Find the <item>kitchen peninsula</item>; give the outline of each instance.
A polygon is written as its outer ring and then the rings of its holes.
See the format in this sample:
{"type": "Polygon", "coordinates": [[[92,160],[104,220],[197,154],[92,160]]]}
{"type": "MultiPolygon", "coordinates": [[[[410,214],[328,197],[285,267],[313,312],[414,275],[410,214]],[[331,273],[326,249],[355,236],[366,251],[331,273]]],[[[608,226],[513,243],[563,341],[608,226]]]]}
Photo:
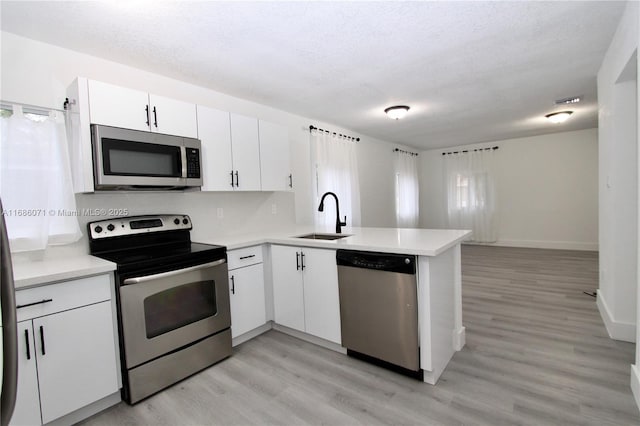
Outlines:
{"type": "MultiPolygon", "coordinates": [[[[327,347],[340,351],[340,325],[335,253],[339,249],[402,254],[417,256],[418,314],[420,357],[420,367],[423,371],[425,383],[435,384],[454,353],[465,345],[465,329],[462,322],[461,283],[461,263],[460,244],[471,235],[471,231],[462,230],[378,228],[344,228],[342,234],[346,237],[332,240],[300,238],[311,233],[329,232],[311,227],[298,226],[277,231],[210,239],[202,242],[225,245],[229,251],[230,270],[234,252],[245,250],[249,247],[265,246],[265,264],[271,265],[265,272],[267,311],[267,320],[274,320],[273,328],[302,338],[317,337],[321,340],[306,339],[316,343],[332,342],[327,347]],[[295,261],[298,254],[306,253],[310,266],[304,273],[304,291],[298,282],[288,286],[291,276],[279,273],[278,264],[290,264],[294,275],[299,271],[295,261]],[[280,247],[291,247],[294,252],[289,259],[279,259],[280,247]],[[297,315],[291,305],[300,305],[297,315]],[[287,310],[287,316],[279,313],[283,308],[287,310]]],[[[244,340],[234,340],[235,345],[244,340]]]]}

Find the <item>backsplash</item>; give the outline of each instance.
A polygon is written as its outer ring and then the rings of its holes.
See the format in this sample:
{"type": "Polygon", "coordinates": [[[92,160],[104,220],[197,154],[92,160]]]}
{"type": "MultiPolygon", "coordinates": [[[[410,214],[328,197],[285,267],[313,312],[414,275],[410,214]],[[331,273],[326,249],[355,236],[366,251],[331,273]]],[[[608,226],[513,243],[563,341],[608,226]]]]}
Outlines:
{"type": "Polygon", "coordinates": [[[108,218],[129,215],[164,214],[186,214],[191,217],[193,225],[191,236],[192,240],[216,244],[216,239],[224,236],[245,234],[260,231],[285,228],[296,224],[294,194],[290,192],[158,192],[102,192],[104,193],[76,194],[78,217],[83,236],[78,242],[65,246],[50,247],[43,253],[16,253],[13,257],[42,258],[52,258],[77,254],[88,254],[88,241],[86,229],[87,223],[108,218]]]}

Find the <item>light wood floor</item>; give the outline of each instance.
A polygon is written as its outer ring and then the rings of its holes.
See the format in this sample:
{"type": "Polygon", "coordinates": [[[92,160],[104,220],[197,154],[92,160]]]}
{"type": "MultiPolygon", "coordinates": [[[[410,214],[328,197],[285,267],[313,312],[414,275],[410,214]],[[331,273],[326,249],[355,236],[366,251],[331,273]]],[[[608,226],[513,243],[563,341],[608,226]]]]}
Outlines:
{"type": "Polygon", "coordinates": [[[275,331],[271,331],[236,348],[232,357],[132,407],[122,403],[89,419],[86,425],[166,425],[325,424],[329,425],[358,424],[402,424],[571,425],[575,424],[616,425],[640,424],[640,416],[629,387],[630,366],[634,361],[635,345],[609,340],[598,313],[594,298],[582,293],[596,290],[598,274],[596,253],[564,251],[465,246],[463,250],[463,321],[467,331],[467,345],[455,355],[436,386],[428,385],[316,346],[275,331]]]}

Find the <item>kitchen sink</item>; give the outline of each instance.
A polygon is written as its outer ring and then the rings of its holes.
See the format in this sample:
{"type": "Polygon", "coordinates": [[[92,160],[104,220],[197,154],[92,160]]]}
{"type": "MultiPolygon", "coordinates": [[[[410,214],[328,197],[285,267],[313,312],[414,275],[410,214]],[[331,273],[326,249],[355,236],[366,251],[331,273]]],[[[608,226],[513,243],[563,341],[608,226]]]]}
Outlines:
{"type": "Polygon", "coordinates": [[[307,234],[299,236],[294,237],[296,238],[313,239],[322,240],[335,240],[343,238],[350,236],[351,235],[345,234],[335,234],[315,233],[310,233],[312,234],[307,234]]]}

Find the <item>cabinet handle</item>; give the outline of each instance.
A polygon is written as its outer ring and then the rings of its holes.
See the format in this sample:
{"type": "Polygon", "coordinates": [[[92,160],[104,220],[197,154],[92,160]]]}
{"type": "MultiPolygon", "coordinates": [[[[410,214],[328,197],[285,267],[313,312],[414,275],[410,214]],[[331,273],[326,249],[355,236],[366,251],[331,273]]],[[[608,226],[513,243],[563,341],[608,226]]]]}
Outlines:
{"type": "Polygon", "coordinates": [[[43,300],[36,302],[26,304],[22,305],[17,305],[16,308],[17,309],[23,308],[40,304],[49,303],[47,302],[52,302],[52,299],[43,299],[43,300]]]}
{"type": "Polygon", "coordinates": [[[299,258],[300,257],[300,253],[296,252],[296,270],[299,270],[300,269],[299,258]]]}
{"type": "Polygon", "coordinates": [[[238,172],[236,169],[235,174],[236,184],[235,182],[236,187],[239,187],[239,181],[238,172]]]}
{"type": "Polygon", "coordinates": [[[235,282],[233,274],[230,278],[232,286],[231,287],[231,293],[234,294],[235,294],[235,282]]]}
{"type": "Polygon", "coordinates": [[[25,329],[25,334],[26,350],[26,354],[27,360],[30,360],[31,358],[30,351],[29,336],[28,329],[25,329]]]}
{"type": "Polygon", "coordinates": [[[240,261],[241,260],[252,258],[256,256],[257,255],[254,254],[250,255],[239,257],[240,261]]]}
{"type": "Polygon", "coordinates": [[[292,188],[292,174],[289,174],[289,187],[292,188]]]}
{"type": "Polygon", "coordinates": [[[230,173],[231,179],[231,186],[234,187],[234,174],[233,169],[230,173]]]}
{"type": "Polygon", "coordinates": [[[304,270],[305,266],[304,260],[305,256],[305,255],[302,251],[301,253],[301,270],[304,270]]]}
{"type": "Polygon", "coordinates": [[[146,121],[146,125],[149,126],[150,124],[149,106],[150,105],[146,105],[145,108],[146,121]]]}
{"type": "Polygon", "coordinates": [[[155,105],[153,108],[154,120],[154,125],[157,129],[158,125],[157,118],[157,113],[155,105]]]}
{"type": "Polygon", "coordinates": [[[40,326],[39,329],[40,330],[41,346],[42,355],[44,356],[45,354],[45,348],[44,331],[43,326],[40,326]]]}

